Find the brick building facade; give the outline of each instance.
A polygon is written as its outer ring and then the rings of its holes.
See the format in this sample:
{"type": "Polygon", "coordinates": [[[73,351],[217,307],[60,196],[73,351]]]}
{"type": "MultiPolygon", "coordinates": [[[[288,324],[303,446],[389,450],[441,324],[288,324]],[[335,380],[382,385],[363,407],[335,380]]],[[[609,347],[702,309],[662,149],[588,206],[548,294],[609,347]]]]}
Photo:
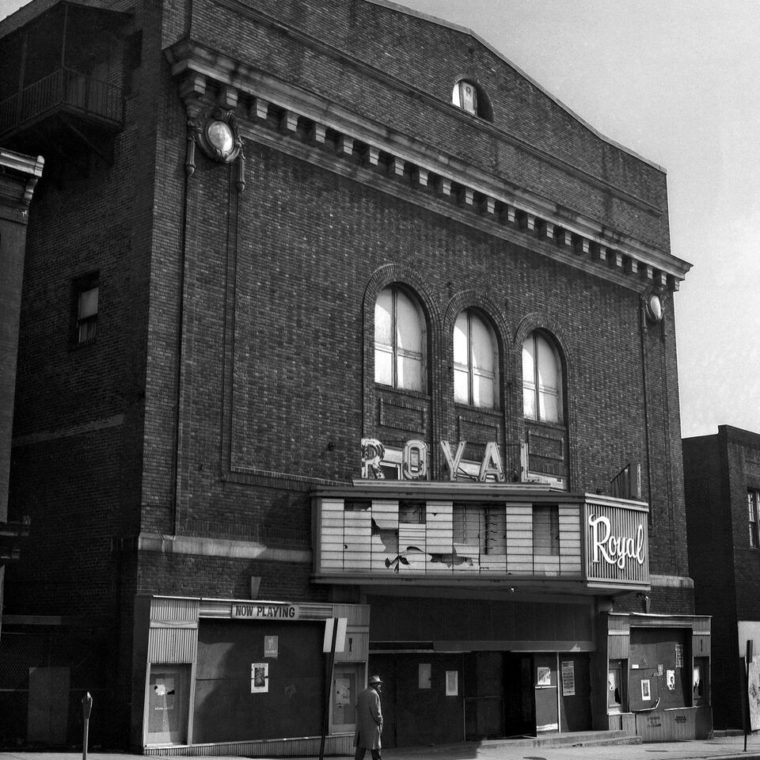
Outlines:
{"type": "Polygon", "coordinates": [[[6,621],[17,634],[0,655],[21,664],[8,688],[20,735],[50,742],[77,735],[77,694],[91,690],[98,742],[127,742],[152,754],[185,752],[195,744],[226,744],[225,753],[313,753],[327,713],[329,751],[352,751],[354,695],[371,669],[384,675],[387,745],[582,729],[617,730],[655,739],[704,735],[710,727],[709,702],[694,690],[693,672],[709,673],[709,619],[694,616],[685,534],[673,298],[690,265],[670,254],[665,171],[604,138],[469,31],[375,0],[50,3],[36,0],[0,24],[0,54],[19,63],[0,82],[0,141],[45,154],[48,165],[31,217],[22,305],[10,510],[30,519],[29,549],[9,579],[6,621]],[[333,677],[324,676],[323,632],[333,618],[341,632],[333,677]],[[55,731],[33,716],[53,711],[69,716],[55,731]]]}
{"type": "Polygon", "coordinates": [[[758,516],[760,512],[760,434],[725,425],[719,426],[717,434],[683,439],[683,448],[690,565],[695,584],[695,603],[697,611],[712,617],[714,674],[712,687],[715,727],[720,728],[743,728],[745,703],[742,694],[745,675],[745,659],[748,641],[752,641],[755,657],[760,646],[760,605],[757,599],[756,586],[760,565],[760,536],[758,532],[758,516]]]}

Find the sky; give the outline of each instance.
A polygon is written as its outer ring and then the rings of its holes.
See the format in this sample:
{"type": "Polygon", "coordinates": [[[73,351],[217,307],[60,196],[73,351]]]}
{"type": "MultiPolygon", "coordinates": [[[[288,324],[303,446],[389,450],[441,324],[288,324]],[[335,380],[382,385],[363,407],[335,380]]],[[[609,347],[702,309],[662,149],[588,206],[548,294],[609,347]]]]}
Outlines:
{"type": "Polygon", "coordinates": [[[760,69],[760,0],[398,0],[400,4],[470,29],[600,133],[667,170],[672,254],[694,265],[674,295],[683,437],[716,434],[718,425],[730,425],[760,433],[760,69]]]}
{"type": "MultiPolygon", "coordinates": [[[[682,433],[684,437],[715,434],[719,424],[760,431],[760,118],[760,0],[396,0],[400,4],[470,29],[604,136],[666,169],[668,178],[672,254],[694,265],[675,295],[682,433]]],[[[0,19],[25,3],[21,0],[0,0],[0,19]]]]}

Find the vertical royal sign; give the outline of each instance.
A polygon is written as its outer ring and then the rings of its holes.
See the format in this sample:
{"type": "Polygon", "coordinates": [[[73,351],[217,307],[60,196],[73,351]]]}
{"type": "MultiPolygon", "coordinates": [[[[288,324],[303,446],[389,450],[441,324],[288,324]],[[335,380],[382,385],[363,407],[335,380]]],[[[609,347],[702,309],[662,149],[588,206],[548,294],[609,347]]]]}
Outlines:
{"type": "Polygon", "coordinates": [[[585,544],[587,576],[590,581],[618,582],[627,585],[634,584],[649,585],[648,546],[648,511],[646,505],[635,505],[622,504],[616,500],[587,496],[585,507],[585,528],[587,538],[585,544]]]}

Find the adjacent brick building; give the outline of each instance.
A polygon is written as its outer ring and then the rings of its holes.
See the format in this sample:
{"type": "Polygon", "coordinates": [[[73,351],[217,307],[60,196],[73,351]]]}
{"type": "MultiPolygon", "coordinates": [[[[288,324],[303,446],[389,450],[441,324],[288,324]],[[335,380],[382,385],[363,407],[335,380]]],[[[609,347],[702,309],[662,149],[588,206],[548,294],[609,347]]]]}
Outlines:
{"type": "Polygon", "coordinates": [[[715,434],[684,439],[683,444],[690,566],[695,583],[695,604],[698,611],[712,617],[714,674],[712,687],[715,727],[720,728],[743,728],[745,704],[743,698],[747,642],[752,641],[755,656],[760,648],[760,603],[757,597],[757,579],[760,575],[760,535],[758,531],[760,508],[760,434],[724,425],[715,434]]]}
{"type": "Polygon", "coordinates": [[[197,752],[200,744],[246,755],[314,753],[327,714],[327,751],[352,751],[355,695],[370,670],[383,674],[387,745],[591,729],[636,733],[650,739],[702,736],[711,728],[709,701],[697,686],[709,673],[709,618],[695,616],[685,536],[673,298],[690,265],[670,254],[665,171],[604,138],[472,33],[376,0],[229,0],[71,3],[36,0],[0,24],[0,55],[7,61],[0,87],[0,142],[45,155],[48,166],[32,211],[22,300],[10,511],[30,520],[29,547],[8,582],[5,684],[17,738],[52,743],[77,737],[82,690],[93,693],[96,742],[132,744],[150,754],[197,752]],[[328,621],[336,620],[335,672],[326,678],[323,639],[328,621]],[[45,721],[52,713],[68,717],[54,728],[45,721]]]}
{"type": "Polygon", "coordinates": [[[24,522],[8,521],[8,505],[12,434],[21,297],[29,208],[37,182],[42,174],[44,163],[42,157],[29,156],[0,148],[0,615],[3,607],[5,565],[19,557],[22,540],[29,531],[24,522]]]}

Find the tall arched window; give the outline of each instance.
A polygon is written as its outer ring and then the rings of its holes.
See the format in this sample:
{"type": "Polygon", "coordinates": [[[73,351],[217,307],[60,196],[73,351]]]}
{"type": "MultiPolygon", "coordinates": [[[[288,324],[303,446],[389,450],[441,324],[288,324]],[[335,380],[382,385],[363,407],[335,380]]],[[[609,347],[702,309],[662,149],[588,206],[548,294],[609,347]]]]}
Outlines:
{"type": "Polygon", "coordinates": [[[563,383],[561,362],[557,350],[551,341],[540,332],[533,332],[524,340],[522,354],[524,416],[529,419],[548,422],[562,422],[562,387],[563,383]]]}
{"type": "Polygon", "coordinates": [[[466,310],[459,314],[455,324],[453,341],[454,363],[454,393],[456,402],[484,408],[494,408],[497,404],[497,344],[492,330],[485,321],[472,310],[466,310]]]}
{"type": "Polygon", "coordinates": [[[425,391],[425,320],[421,309],[416,301],[397,285],[383,289],[378,296],[375,308],[375,383],[406,390],[425,391]]]}

